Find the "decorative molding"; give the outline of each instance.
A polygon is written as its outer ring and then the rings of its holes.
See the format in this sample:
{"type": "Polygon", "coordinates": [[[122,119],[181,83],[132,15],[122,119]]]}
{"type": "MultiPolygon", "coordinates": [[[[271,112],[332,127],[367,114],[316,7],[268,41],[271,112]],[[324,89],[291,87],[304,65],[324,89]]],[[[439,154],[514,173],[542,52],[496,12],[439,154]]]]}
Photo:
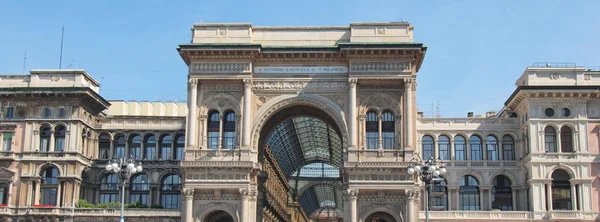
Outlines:
{"type": "Polygon", "coordinates": [[[353,72],[406,72],[410,72],[410,62],[354,62],[350,64],[350,71],[353,72]]]}
{"type": "Polygon", "coordinates": [[[551,74],[550,78],[554,80],[556,80],[560,79],[561,75],[558,73],[555,73],[551,74]]]}
{"type": "Polygon", "coordinates": [[[197,87],[198,81],[197,79],[189,79],[189,86],[193,87],[197,87]]]}
{"type": "Polygon", "coordinates": [[[191,73],[251,73],[251,63],[192,63],[190,69],[191,73]]]}
{"type": "Polygon", "coordinates": [[[585,74],[584,76],[584,80],[588,81],[591,80],[591,75],[589,74],[585,74]]]}
{"type": "Polygon", "coordinates": [[[344,91],[348,89],[348,83],[337,81],[339,82],[319,82],[297,81],[276,81],[262,81],[258,82],[254,82],[252,86],[252,90],[263,91],[286,91],[288,90],[297,91],[344,91]]]}
{"type": "Polygon", "coordinates": [[[243,88],[241,84],[201,84],[200,89],[203,91],[239,91],[243,90],[243,88]]]}

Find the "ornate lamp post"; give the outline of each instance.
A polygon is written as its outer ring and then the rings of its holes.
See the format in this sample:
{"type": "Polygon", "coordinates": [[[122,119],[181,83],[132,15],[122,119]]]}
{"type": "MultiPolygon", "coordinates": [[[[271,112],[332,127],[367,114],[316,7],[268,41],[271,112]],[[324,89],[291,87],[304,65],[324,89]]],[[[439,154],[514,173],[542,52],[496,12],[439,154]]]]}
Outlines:
{"type": "Polygon", "coordinates": [[[126,159],[124,158],[120,158],[118,159],[110,160],[107,164],[105,168],[107,171],[116,173],[120,180],[119,182],[121,186],[121,205],[120,222],[124,222],[124,208],[125,202],[124,198],[125,196],[125,187],[131,176],[137,172],[141,172],[143,169],[140,162],[136,165],[135,161],[131,158],[126,159]]]}
{"type": "Polygon", "coordinates": [[[446,174],[446,168],[444,164],[439,164],[435,161],[433,157],[429,158],[430,159],[423,161],[420,157],[416,156],[418,157],[411,159],[411,166],[409,166],[407,172],[411,175],[417,175],[420,179],[420,180],[424,182],[426,186],[425,193],[426,193],[425,198],[425,208],[426,222],[428,222],[429,215],[428,210],[429,212],[429,190],[431,182],[434,178],[446,174]]]}

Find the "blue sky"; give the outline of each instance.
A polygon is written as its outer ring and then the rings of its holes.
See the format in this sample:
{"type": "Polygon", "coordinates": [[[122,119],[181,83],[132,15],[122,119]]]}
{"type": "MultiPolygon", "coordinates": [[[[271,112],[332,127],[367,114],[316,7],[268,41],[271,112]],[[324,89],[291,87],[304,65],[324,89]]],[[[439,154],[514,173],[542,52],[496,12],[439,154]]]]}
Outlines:
{"type": "Polygon", "coordinates": [[[497,1],[382,1],[378,0],[346,1],[319,0],[287,1],[256,0],[244,1],[56,1],[0,1],[0,74],[22,74],[24,55],[27,50],[26,70],[37,68],[58,68],[60,47],[61,27],[65,27],[63,68],[84,68],[102,84],[101,94],[107,99],[138,100],[154,100],[177,99],[185,101],[187,68],[175,49],[178,44],[190,42],[192,24],[200,22],[247,22],[262,26],[338,26],[356,22],[409,21],[415,28],[415,40],[427,44],[428,50],[423,66],[418,74],[418,108],[431,117],[432,104],[439,101],[441,117],[464,117],[470,111],[480,114],[490,110],[500,110],[504,102],[515,88],[514,83],[526,67],[536,62],[575,62],[579,65],[600,65],[600,1],[521,1],[517,0],[497,1]]]}

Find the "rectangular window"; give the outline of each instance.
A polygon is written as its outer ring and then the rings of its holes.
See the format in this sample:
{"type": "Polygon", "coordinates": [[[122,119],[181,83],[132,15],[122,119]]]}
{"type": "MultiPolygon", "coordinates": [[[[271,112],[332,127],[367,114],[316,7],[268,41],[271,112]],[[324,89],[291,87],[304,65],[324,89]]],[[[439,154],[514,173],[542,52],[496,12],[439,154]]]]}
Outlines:
{"type": "Polygon", "coordinates": [[[234,141],[235,133],[233,132],[224,132],[223,139],[223,149],[233,149],[235,146],[234,141]]]}
{"type": "Polygon", "coordinates": [[[465,160],[465,145],[463,144],[455,144],[455,160],[465,160]]]}
{"type": "Polygon", "coordinates": [[[487,160],[498,160],[497,144],[495,143],[488,142],[486,145],[487,145],[487,160]]]}
{"type": "Polygon", "coordinates": [[[214,149],[214,150],[218,149],[218,132],[208,132],[208,149],[214,149]]]}
{"type": "Polygon", "coordinates": [[[117,193],[101,193],[99,203],[104,203],[115,202],[119,201],[117,199],[117,193]]]}
{"type": "Polygon", "coordinates": [[[161,198],[161,205],[166,209],[179,209],[180,207],[181,200],[181,196],[178,194],[163,194],[161,198]]]}
{"type": "Polygon", "coordinates": [[[150,206],[149,201],[149,194],[147,193],[134,193],[130,195],[130,203],[136,202],[143,205],[150,206]]]}
{"type": "Polygon", "coordinates": [[[162,147],[161,148],[161,159],[163,160],[167,160],[172,159],[171,154],[171,147],[169,146],[164,146],[162,147]]]}
{"type": "Polygon", "coordinates": [[[377,149],[378,147],[378,132],[367,132],[367,149],[377,149]]]}
{"type": "Polygon", "coordinates": [[[503,147],[503,160],[508,160],[506,161],[515,160],[513,148],[513,145],[511,144],[504,144],[503,147]]]}
{"type": "Polygon", "coordinates": [[[449,143],[440,143],[438,144],[439,148],[439,159],[442,160],[449,160],[449,143]]]}
{"type": "Polygon", "coordinates": [[[470,149],[471,147],[471,160],[482,160],[481,145],[482,144],[471,144],[470,149]]]}
{"type": "Polygon", "coordinates": [[[176,147],[175,150],[175,156],[176,160],[182,160],[184,157],[184,152],[185,148],[183,147],[176,147]]]}
{"type": "Polygon", "coordinates": [[[141,158],[141,147],[131,147],[129,151],[129,155],[130,155],[136,160],[140,160],[141,158]]]}
{"type": "Polygon", "coordinates": [[[50,139],[48,138],[41,138],[40,147],[40,152],[48,152],[49,150],[50,139]]]}
{"type": "Polygon", "coordinates": [[[114,148],[115,156],[118,158],[124,158],[125,156],[125,147],[123,146],[115,146],[114,148]]]}
{"type": "Polygon", "coordinates": [[[46,205],[51,205],[56,206],[57,202],[57,188],[42,188],[42,197],[41,204],[46,205]]]}
{"type": "Polygon", "coordinates": [[[394,132],[382,132],[383,148],[384,149],[393,149],[394,147],[395,138],[394,137],[394,132]]]}
{"type": "Polygon", "coordinates": [[[64,149],[64,140],[66,139],[62,138],[56,138],[55,141],[55,151],[58,152],[62,152],[64,149]]]}
{"type": "Polygon", "coordinates": [[[6,111],[6,113],[5,118],[8,119],[13,119],[14,117],[14,107],[8,107],[6,111]]]}
{"type": "Polygon", "coordinates": [[[6,151],[7,152],[12,150],[12,141],[13,133],[3,133],[3,138],[2,151],[6,151]]]}
{"type": "Polygon", "coordinates": [[[154,160],[156,157],[156,147],[146,147],[146,154],[145,152],[146,157],[144,157],[148,160],[154,160]]]}

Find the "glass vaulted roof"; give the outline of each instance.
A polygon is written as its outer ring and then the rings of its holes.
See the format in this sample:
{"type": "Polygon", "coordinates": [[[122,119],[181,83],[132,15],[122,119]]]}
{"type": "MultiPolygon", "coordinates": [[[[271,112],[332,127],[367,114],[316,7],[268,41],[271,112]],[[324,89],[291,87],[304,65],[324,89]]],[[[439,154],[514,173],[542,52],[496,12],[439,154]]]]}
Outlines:
{"type": "Polygon", "coordinates": [[[294,117],[286,120],[278,124],[273,130],[267,140],[267,143],[281,170],[288,178],[289,184],[293,194],[305,211],[309,215],[315,211],[324,207],[338,209],[342,209],[341,193],[339,189],[341,185],[339,166],[342,159],[342,141],[339,135],[334,128],[318,118],[310,117],[294,117]]]}

